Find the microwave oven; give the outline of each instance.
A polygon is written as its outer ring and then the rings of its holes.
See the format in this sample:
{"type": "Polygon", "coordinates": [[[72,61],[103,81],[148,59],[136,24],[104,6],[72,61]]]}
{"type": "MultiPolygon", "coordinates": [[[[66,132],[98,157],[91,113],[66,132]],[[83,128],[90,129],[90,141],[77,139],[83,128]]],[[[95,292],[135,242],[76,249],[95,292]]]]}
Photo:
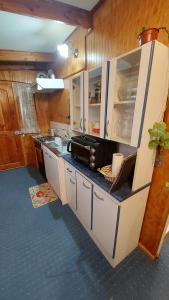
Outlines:
{"type": "Polygon", "coordinates": [[[70,152],[73,158],[85,164],[91,168],[91,169],[96,170],[96,169],[112,163],[112,154],[116,152],[117,150],[117,143],[108,140],[102,139],[98,137],[94,137],[89,135],[80,135],[82,136],[78,136],[72,137],[67,146],[67,151],[70,152]]]}

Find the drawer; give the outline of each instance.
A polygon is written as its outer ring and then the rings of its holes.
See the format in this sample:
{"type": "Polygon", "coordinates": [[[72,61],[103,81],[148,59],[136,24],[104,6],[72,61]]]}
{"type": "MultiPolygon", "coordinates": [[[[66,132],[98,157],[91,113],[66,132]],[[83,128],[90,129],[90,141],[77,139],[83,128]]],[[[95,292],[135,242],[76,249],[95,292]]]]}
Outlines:
{"type": "Polygon", "coordinates": [[[65,171],[71,175],[71,176],[75,177],[75,168],[71,165],[69,163],[65,162],[65,171]]]}

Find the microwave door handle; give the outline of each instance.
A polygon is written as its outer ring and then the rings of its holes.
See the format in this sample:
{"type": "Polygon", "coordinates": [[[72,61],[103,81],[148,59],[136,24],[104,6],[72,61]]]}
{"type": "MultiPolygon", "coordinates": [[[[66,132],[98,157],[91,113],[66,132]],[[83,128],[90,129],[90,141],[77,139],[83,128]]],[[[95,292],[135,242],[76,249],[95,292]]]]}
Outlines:
{"type": "Polygon", "coordinates": [[[71,153],[70,146],[72,141],[70,140],[67,145],[67,152],[71,153]]]}

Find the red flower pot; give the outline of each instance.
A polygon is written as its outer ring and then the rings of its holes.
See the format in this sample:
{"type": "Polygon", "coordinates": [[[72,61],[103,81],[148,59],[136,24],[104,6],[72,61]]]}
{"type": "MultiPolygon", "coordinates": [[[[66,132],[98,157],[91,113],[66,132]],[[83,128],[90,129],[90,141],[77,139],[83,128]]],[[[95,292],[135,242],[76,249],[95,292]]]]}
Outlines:
{"type": "Polygon", "coordinates": [[[141,46],[146,43],[157,39],[158,38],[159,30],[158,28],[150,28],[146,30],[145,30],[138,35],[138,40],[139,46],[141,46]]]}

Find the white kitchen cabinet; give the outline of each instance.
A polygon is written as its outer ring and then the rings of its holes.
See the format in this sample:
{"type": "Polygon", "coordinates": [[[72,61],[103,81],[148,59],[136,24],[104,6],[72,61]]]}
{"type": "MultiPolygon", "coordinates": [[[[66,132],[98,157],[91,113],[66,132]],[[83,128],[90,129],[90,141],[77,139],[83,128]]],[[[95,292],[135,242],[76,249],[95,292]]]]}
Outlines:
{"type": "Polygon", "coordinates": [[[167,70],[168,60],[168,48],[156,41],[147,43],[141,47],[113,59],[110,63],[109,85],[108,94],[107,119],[106,126],[106,138],[122,143],[137,147],[139,146],[143,130],[148,130],[154,122],[158,121],[162,116],[161,112],[164,110],[166,99],[166,81],[168,78],[167,70]],[[149,125],[145,120],[145,109],[150,102],[151,106],[155,113],[156,114],[150,113],[149,118],[149,125]],[[152,96],[150,92],[152,90],[156,91],[152,96]]]}
{"type": "Polygon", "coordinates": [[[58,196],[60,198],[61,198],[60,187],[59,167],[59,158],[48,149],[49,148],[43,147],[44,162],[45,164],[46,176],[48,181],[51,185],[58,196]]]}
{"type": "Polygon", "coordinates": [[[90,228],[91,230],[91,222],[92,204],[92,184],[82,176],[78,173],[76,173],[77,187],[77,213],[89,230],[90,228]]]}
{"type": "Polygon", "coordinates": [[[99,243],[106,252],[110,257],[113,257],[114,252],[115,240],[117,225],[118,209],[118,205],[114,203],[110,197],[108,196],[102,191],[95,186],[94,185],[93,194],[93,209],[92,228],[93,234],[99,243]]]}
{"type": "Polygon", "coordinates": [[[105,62],[102,66],[89,70],[84,73],[84,133],[87,133],[94,136],[104,137],[105,121],[105,114],[107,90],[108,80],[108,67],[109,63],[105,62]]]}
{"type": "Polygon", "coordinates": [[[114,59],[110,63],[110,70],[109,83],[108,98],[107,119],[107,123],[106,134],[109,139],[119,142],[131,145],[137,147],[141,125],[144,102],[147,91],[147,81],[148,83],[150,57],[152,48],[152,43],[147,43],[141,47],[134,50],[126,54],[120,56],[114,59]]]}
{"type": "Polygon", "coordinates": [[[74,212],[76,209],[76,179],[74,175],[73,177],[70,171],[70,169],[71,168],[67,167],[65,169],[66,186],[67,199],[68,203],[73,210],[74,212]]]}
{"type": "Polygon", "coordinates": [[[71,129],[78,132],[83,132],[83,113],[84,115],[83,108],[84,104],[83,103],[83,94],[84,88],[83,90],[84,78],[84,74],[85,73],[81,72],[77,74],[70,79],[70,117],[71,129]]]}

